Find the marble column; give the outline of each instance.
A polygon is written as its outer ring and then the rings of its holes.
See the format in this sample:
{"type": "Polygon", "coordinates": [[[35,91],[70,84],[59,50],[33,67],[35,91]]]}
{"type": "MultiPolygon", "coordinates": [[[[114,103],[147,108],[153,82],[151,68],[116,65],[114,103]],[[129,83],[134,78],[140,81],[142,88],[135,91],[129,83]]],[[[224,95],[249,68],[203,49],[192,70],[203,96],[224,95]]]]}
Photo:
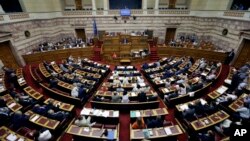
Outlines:
{"type": "Polygon", "coordinates": [[[155,0],[155,7],[154,5],[155,14],[158,14],[159,13],[158,9],[159,11],[159,0],[155,0]]]}
{"type": "Polygon", "coordinates": [[[104,0],[104,7],[103,5],[104,9],[104,15],[107,15],[108,14],[109,6],[109,0],[104,0]]]}
{"type": "Polygon", "coordinates": [[[96,9],[97,11],[96,4],[96,0],[92,0],[92,14],[95,15],[96,15],[96,9]]]}
{"type": "Polygon", "coordinates": [[[142,4],[143,14],[147,14],[147,0],[142,0],[142,4]]]}

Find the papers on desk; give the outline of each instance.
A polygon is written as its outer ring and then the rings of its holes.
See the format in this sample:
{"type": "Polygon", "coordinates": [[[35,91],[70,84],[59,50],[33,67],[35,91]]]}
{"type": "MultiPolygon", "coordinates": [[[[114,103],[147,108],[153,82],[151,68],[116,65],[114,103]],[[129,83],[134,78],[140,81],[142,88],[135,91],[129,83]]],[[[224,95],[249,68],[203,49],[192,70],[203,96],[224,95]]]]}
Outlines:
{"type": "Polygon", "coordinates": [[[16,141],[24,141],[24,139],[22,138],[20,138],[16,141]]]}
{"type": "Polygon", "coordinates": [[[169,127],[165,127],[164,129],[167,135],[171,135],[172,133],[172,132],[169,127]]]}
{"type": "Polygon", "coordinates": [[[163,92],[166,93],[170,92],[169,91],[169,89],[165,88],[163,88],[163,92]]]}
{"type": "Polygon", "coordinates": [[[109,111],[104,111],[104,113],[103,111],[101,115],[104,117],[108,117],[109,115],[109,111]]]}
{"type": "Polygon", "coordinates": [[[188,105],[186,104],[184,104],[178,107],[183,111],[188,109],[188,105]]]}
{"type": "Polygon", "coordinates": [[[145,87],[147,85],[144,83],[139,83],[140,87],[145,87]]]}
{"type": "Polygon", "coordinates": [[[208,102],[203,99],[200,99],[201,104],[204,105],[208,102]]]}
{"type": "Polygon", "coordinates": [[[174,81],[176,80],[172,77],[170,77],[169,79],[170,81],[174,81]]]}
{"type": "Polygon", "coordinates": [[[15,141],[17,138],[17,136],[13,134],[10,134],[5,138],[9,141],[15,141]]]}
{"type": "Polygon", "coordinates": [[[134,96],[132,97],[136,96],[136,93],[135,92],[131,92],[131,96],[134,96]]]}
{"type": "Polygon", "coordinates": [[[97,116],[101,116],[102,113],[101,110],[96,109],[95,111],[94,109],[93,115],[97,116]]]}
{"type": "Polygon", "coordinates": [[[89,127],[85,127],[83,130],[86,132],[89,132],[90,130],[90,128],[89,127]]]}
{"type": "Polygon", "coordinates": [[[135,117],[140,117],[140,111],[132,111],[131,110],[130,115],[132,118],[135,117]]]}
{"type": "Polygon", "coordinates": [[[80,114],[83,115],[90,115],[90,113],[92,109],[88,108],[84,108],[81,112],[80,114]]]}
{"type": "Polygon", "coordinates": [[[39,115],[35,115],[31,120],[33,122],[35,122],[40,116],[39,115]]]}
{"type": "Polygon", "coordinates": [[[228,79],[227,78],[224,82],[231,85],[232,80],[228,79]]]}
{"type": "Polygon", "coordinates": [[[113,111],[113,117],[119,117],[119,111],[113,111]]]}
{"type": "Polygon", "coordinates": [[[216,91],[217,92],[220,94],[223,94],[228,88],[224,86],[219,87],[216,91]]]}
{"type": "Polygon", "coordinates": [[[25,82],[24,78],[19,78],[18,81],[18,83],[21,83],[25,82]]]}
{"type": "Polygon", "coordinates": [[[133,69],[133,66],[127,66],[127,69],[133,69]]]}
{"type": "Polygon", "coordinates": [[[9,105],[8,106],[10,109],[14,107],[16,104],[14,101],[13,103],[12,103],[9,105]]]}

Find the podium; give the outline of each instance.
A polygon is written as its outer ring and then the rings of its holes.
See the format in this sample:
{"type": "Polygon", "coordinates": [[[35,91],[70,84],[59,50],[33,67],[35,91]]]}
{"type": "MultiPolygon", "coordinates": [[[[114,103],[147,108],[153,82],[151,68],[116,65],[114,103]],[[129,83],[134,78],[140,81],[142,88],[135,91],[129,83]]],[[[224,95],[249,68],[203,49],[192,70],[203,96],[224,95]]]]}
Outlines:
{"type": "Polygon", "coordinates": [[[129,59],[121,59],[120,62],[121,65],[130,65],[131,64],[131,60],[129,59]]]}

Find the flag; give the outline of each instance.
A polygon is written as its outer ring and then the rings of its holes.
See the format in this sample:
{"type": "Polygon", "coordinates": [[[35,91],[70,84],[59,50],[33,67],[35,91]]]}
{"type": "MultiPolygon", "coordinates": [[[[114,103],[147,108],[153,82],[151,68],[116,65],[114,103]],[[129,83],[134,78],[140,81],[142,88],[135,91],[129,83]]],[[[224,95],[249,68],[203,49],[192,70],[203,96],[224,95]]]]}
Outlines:
{"type": "Polygon", "coordinates": [[[97,27],[95,19],[93,19],[93,28],[94,36],[96,37],[98,34],[97,27]]]}

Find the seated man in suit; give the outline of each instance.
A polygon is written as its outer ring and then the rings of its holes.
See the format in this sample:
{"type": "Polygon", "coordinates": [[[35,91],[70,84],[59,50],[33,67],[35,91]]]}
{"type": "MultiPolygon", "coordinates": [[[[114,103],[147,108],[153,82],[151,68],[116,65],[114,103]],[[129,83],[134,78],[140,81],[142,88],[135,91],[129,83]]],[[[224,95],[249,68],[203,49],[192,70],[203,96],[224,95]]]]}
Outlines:
{"type": "Polygon", "coordinates": [[[69,113],[63,111],[59,111],[55,112],[54,110],[50,109],[47,113],[47,117],[49,117],[49,118],[61,121],[69,116],[69,113]]]}
{"type": "Polygon", "coordinates": [[[188,104],[188,109],[184,110],[182,113],[183,118],[188,119],[186,120],[190,120],[194,118],[195,112],[195,108],[192,104],[188,104]]]}
{"type": "Polygon", "coordinates": [[[138,96],[138,101],[141,102],[146,102],[147,100],[147,98],[146,93],[142,92],[138,93],[138,94],[137,98],[138,96]]]}
{"type": "Polygon", "coordinates": [[[121,97],[117,94],[119,93],[115,92],[114,93],[111,98],[111,102],[116,103],[120,103],[121,101],[121,97]]]}
{"type": "Polygon", "coordinates": [[[75,120],[74,124],[80,127],[92,127],[96,122],[91,123],[91,116],[89,116],[88,115],[87,120],[85,116],[80,116],[75,120]]]}
{"type": "Polygon", "coordinates": [[[56,88],[57,86],[58,81],[57,81],[55,77],[52,77],[49,82],[49,88],[56,88]]]}
{"type": "Polygon", "coordinates": [[[12,117],[11,122],[13,126],[13,129],[16,129],[14,130],[18,129],[23,126],[27,125],[28,119],[29,121],[29,116],[28,116],[24,114],[20,111],[16,111],[16,112],[12,114],[12,117]]]}
{"type": "Polygon", "coordinates": [[[5,99],[1,98],[0,99],[0,108],[3,107],[7,106],[6,105],[6,103],[5,99]]]}
{"type": "Polygon", "coordinates": [[[48,112],[49,108],[49,107],[45,105],[41,106],[38,104],[34,105],[34,107],[32,109],[32,111],[38,114],[43,115],[44,115],[48,112]]]}
{"type": "Polygon", "coordinates": [[[156,119],[149,120],[148,118],[147,123],[147,128],[152,128],[163,127],[163,124],[164,120],[161,116],[157,116],[156,119]]]}
{"type": "Polygon", "coordinates": [[[10,112],[10,109],[7,107],[0,107],[0,115],[4,116],[2,115],[6,116],[9,116],[10,112]]]}

